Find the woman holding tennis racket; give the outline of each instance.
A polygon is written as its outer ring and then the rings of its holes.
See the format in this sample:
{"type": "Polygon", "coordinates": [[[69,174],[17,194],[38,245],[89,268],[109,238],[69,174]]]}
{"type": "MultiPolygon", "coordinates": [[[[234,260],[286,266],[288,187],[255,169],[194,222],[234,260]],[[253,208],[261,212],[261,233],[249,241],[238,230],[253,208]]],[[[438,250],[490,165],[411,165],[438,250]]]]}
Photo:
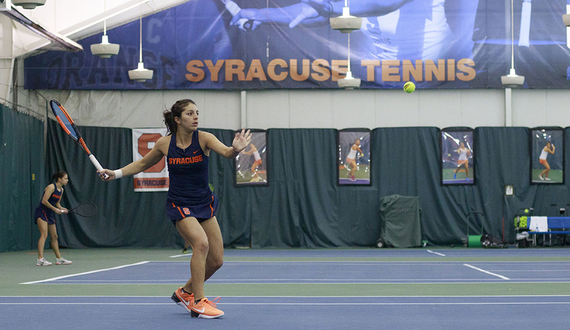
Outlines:
{"type": "Polygon", "coordinates": [[[219,318],[225,314],[215,306],[218,298],[211,302],[204,295],[204,282],[212,276],[223,264],[223,242],[221,232],[215,215],[219,200],[209,187],[208,170],[208,161],[211,150],[226,158],[234,158],[251,143],[251,132],[243,129],[235,136],[231,146],[226,146],[210,133],[198,130],[199,112],[196,103],[188,98],[176,102],[171,108],[163,113],[165,123],[169,134],[159,139],[151,151],[141,159],[131,163],[116,171],[105,169],[99,172],[101,179],[106,181],[136,174],[149,168],[160,161],[166,156],[168,167],[170,184],[166,202],[167,216],[172,221],[183,238],[191,244],[192,254],[190,266],[191,277],[184,286],[176,290],[172,295],[172,299],[195,317],[210,318],[219,318]]]}
{"type": "Polygon", "coordinates": [[[50,245],[56,256],[56,265],[67,265],[73,263],[63,258],[59,251],[58,239],[54,216],[54,213],[61,214],[68,213],[68,210],[60,205],[60,201],[64,190],[63,188],[69,181],[67,173],[63,171],[59,171],[52,176],[52,183],[45,188],[41,201],[34,214],[34,218],[40,232],[40,237],[38,243],[38,253],[37,266],[48,266],[52,264],[45,259],[43,255],[45,243],[49,232],[50,238],[50,245]]]}

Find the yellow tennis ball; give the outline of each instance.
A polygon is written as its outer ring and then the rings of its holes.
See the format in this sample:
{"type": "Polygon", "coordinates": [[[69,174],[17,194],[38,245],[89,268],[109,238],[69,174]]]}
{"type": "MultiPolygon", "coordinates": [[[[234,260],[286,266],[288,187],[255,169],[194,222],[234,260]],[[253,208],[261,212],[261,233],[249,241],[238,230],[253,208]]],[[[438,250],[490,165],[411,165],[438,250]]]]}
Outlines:
{"type": "Polygon", "coordinates": [[[411,93],[415,91],[415,84],[413,82],[409,81],[404,84],[403,88],[406,93],[411,93]]]}

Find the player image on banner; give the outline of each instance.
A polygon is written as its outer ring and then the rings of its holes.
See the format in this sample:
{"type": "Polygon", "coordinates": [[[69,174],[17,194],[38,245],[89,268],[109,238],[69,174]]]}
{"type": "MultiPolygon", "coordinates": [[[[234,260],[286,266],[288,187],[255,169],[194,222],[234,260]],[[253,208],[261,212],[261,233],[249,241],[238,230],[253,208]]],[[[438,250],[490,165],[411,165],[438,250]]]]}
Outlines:
{"type": "Polygon", "coordinates": [[[366,129],[347,129],[338,132],[338,185],[370,185],[371,181],[370,150],[371,150],[370,141],[370,130],[366,129]]]}
{"type": "Polygon", "coordinates": [[[543,183],[545,184],[564,183],[564,129],[555,127],[547,127],[543,128],[536,128],[531,130],[531,179],[531,183],[543,183]]]}
{"type": "Polygon", "coordinates": [[[265,131],[255,130],[251,130],[251,144],[239,153],[235,159],[235,183],[240,186],[245,185],[252,185],[256,186],[268,184],[267,161],[267,135],[265,131]]]}
{"type": "MultiPolygon", "coordinates": [[[[137,65],[127,56],[119,56],[108,62],[83,52],[71,53],[47,52],[25,58],[25,89],[101,90],[166,89],[302,89],[309,88],[338,89],[338,80],[344,78],[348,70],[347,51],[347,35],[331,29],[330,18],[341,16],[345,5],[345,0],[203,0],[185,2],[143,18],[143,60],[155,73],[150,81],[138,82],[130,80],[123,68],[137,65]]],[[[503,88],[500,77],[510,72],[512,48],[517,74],[525,76],[525,88],[552,88],[565,89],[570,87],[570,49],[567,45],[568,33],[561,16],[567,12],[567,0],[513,0],[513,16],[509,0],[350,0],[350,15],[363,18],[361,28],[350,33],[351,75],[362,80],[361,89],[401,89],[406,81],[413,81],[419,89],[503,88]]],[[[140,27],[138,22],[131,22],[110,30],[114,41],[126,47],[138,47],[139,40],[132,38],[140,27]]],[[[84,47],[100,41],[102,35],[94,35],[78,41],[84,47]]]]}
{"type": "MultiPolygon", "coordinates": [[[[137,192],[162,191],[168,191],[169,185],[169,181],[168,170],[165,157],[164,159],[145,171],[134,175],[134,191],[137,192]]],[[[166,128],[148,128],[144,129],[132,129],[133,147],[133,162],[143,158],[147,153],[151,151],[157,140],[166,135],[166,128]]]]}
{"type": "Polygon", "coordinates": [[[441,130],[441,170],[442,182],[444,185],[451,184],[474,184],[475,173],[474,162],[473,133],[473,129],[448,128],[441,130]]]}

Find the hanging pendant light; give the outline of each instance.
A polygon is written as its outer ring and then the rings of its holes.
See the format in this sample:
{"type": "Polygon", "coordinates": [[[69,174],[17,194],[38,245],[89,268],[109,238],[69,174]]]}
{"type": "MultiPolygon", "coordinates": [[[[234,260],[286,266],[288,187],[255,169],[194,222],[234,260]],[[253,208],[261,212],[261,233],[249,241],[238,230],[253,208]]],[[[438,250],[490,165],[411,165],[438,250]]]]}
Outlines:
{"type": "Polygon", "coordinates": [[[362,22],[362,18],[360,17],[351,16],[349,11],[348,0],[345,0],[345,7],[343,7],[343,11],[342,15],[338,17],[334,17],[330,18],[331,29],[338,30],[343,33],[349,33],[353,31],[361,28],[362,22]]]}
{"type": "Polygon", "coordinates": [[[19,6],[21,6],[25,9],[33,9],[37,6],[41,6],[45,4],[46,0],[12,0],[12,4],[19,6]]]}
{"type": "Polygon", "coordinates": [[[520,76],[516,74],[514,66],[514,22],[513,18],[514,14],[513,5],[513,0],[511,0],[511,66],[509,75],[501,76],[501,81],[504,86],[508,88],[517,87],[523,85],[525,80],[525,76],[520,76]]]}
{"type": "Polygon", "coordinates": [[[350,33],[355,30],[360,29],[362,22],[362,18],[358,17],[351,16],[349,10],[348,0],[345,0],[345,7],[343,7],[343,13],[341,17],[330,18],[331,28],[338,30],[343,33],[348,33],[348,63],[346,77],[337,81],[339,88],[352,89],[360,87],[361,79],[352,77],[350,62],[350,33]]]}
{"type": "MultiPolygon", "coordinates": [[[[93,55],[99,56],[102,58],[109,58],[114,55],[118,54],[120,49],[120,45],[114,44],[109,43],[108,37],[106,34],[106,20],[104,20],[104,31],[102,38],[102,42],[99,44],[91,44],[90,48],[93,55]]],[[[106,13],[106,0],[105,0],[104,5],[104,13],[106,13]]]]}
{"type": "Polygon", "coordinates": [[[147,80],[152,79],[153,75],[153,70],[145,69],[144,67],[142,51],[142,6],[141,4],[140,15],[140,52],[139,61],[137,69],[129,70],[128,73],[130,79],[139,82],[143,82],[147,80]]]}
{"type": "Polygon", "coordinates": [[[348,63],[347,72],[345,78],[341,79],[340,78],[337,82],[340,88],[351,89],[357,88],[360,87],[361,82],[361,78],[355,78],[352,76],[350,62],[350,34],[348,34],[348,63]]]}

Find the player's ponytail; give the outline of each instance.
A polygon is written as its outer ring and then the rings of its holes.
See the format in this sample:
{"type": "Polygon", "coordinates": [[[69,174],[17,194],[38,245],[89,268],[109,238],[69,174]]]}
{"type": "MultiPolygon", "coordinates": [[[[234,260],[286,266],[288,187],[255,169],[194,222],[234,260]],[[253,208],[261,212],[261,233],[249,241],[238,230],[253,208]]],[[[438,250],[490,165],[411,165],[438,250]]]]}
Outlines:
{"type": "Polygon", "coordinates": [[[59,171],[55,173],[54,173],[52,177],[52,181],[53,181],[57,182],[59,179],[64,177],[67,173],[64,171],[59,171]]]}
{"type": "Polygon", "coordinates": [[[190,99],[183,99],[177,101],[171,108],[170,110],[166,110],[163,112],[164,120],[165,124],[167,128],[167,134],[176,134],[177,130],[177,124],[174,117],[180,117],[185,107],[190,103],[196,105],[196,103],[190,99]]]}

